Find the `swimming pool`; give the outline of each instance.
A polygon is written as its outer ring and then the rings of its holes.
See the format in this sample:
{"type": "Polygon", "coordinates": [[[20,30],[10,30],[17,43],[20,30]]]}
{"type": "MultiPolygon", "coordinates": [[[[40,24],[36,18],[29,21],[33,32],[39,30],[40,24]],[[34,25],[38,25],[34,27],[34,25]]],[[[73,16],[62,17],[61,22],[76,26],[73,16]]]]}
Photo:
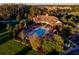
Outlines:
{"type": "Polygon", "coordinates": [[[31,34],[31,35],[35,35],[34,34],[41,38],[42,37],[46,34],[47,30],[44,28],[40,27],[35,29],[34,29],[31,34]]]}

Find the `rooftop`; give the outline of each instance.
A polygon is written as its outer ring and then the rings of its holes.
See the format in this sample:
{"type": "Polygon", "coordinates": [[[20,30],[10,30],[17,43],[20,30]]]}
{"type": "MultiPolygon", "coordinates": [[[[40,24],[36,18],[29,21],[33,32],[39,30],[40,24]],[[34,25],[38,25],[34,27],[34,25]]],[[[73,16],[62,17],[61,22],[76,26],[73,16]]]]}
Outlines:
{"type": "Polygon", "coordinates": [[[58,19],[57,17],[53,16],[49,16],[45,15],[47,16],[43,15],[39,15],[33,19],[36,23],[45,23],[51,25],[52,27],[57,24],[60,23],[61,23],[58,19]]]}

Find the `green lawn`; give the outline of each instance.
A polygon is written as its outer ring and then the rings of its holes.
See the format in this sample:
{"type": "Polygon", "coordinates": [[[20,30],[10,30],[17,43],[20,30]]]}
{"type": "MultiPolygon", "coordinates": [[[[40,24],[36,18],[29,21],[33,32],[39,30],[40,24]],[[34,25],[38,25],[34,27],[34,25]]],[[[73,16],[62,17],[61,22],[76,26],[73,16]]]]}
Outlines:
{"type": "Polygon", "coordinates": [[[24,45],[23,45],[14,41],[15,40],[9,40],[9,41],[1,45],[0,46],[0,54],[6,55],[7,54],[11,55],[14,54],[15,54],[21,50],[26,46],[24,45]]]}
{"type": "Polygon", "coordinates": [[[16,42],[15,40],[11,39],[9,34],[4,35],[0,36],[0,55],[32,55],[41,54],[35,51],[29,47],[20,43],[21,42],[16,42]]]}

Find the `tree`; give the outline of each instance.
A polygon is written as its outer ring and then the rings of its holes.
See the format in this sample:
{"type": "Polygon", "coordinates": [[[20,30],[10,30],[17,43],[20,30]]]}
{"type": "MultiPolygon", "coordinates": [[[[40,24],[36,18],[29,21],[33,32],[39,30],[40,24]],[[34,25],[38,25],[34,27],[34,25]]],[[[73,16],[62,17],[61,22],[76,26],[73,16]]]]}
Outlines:
{"type": "Polygon", "coordinates": [[[53,51],[54,49],[53,50],[54,43],[52,41],[48,41],[45,39],[43,39],[42,44],[42,48],[43,50],[46,54],[53,51]]]}
{"type": "Polygon", "coordinates": [[[53,39],[54,37],[55,49],[56,51],[60,53],[63,52],[64,42],[64,40],[60,35],[54,34],[53,39]]]}
{"type": "Polygon", "coordinates": [[[17,15],[16,19],[18,23],[21,19],[21,16],[19,15],[17,15]]]}
{"type": "Polygon", "coordinates": [[[15,27],[11,26],[13,25],[7,24],[6,29],[7,30],[11,33],[13,32],[13,28],[15,27]]]}
{"type": "Polygon", "coordinates": [[[50,40],[46,39],[43,39],[42,43],[42,47],[43,51],[47,54],[47,53],[54,52],[55,51],[60,53],[63,52],[64,41],[62,37],[56,34],[54,34],[53,39],[48,39],[50,40]]]}
{"type": "Polygon", "coordinates": [[[36,10],[35,10],[34,6],[30,6],[29,11],[28,19],[32,20],[35,15],[36,10]]]}

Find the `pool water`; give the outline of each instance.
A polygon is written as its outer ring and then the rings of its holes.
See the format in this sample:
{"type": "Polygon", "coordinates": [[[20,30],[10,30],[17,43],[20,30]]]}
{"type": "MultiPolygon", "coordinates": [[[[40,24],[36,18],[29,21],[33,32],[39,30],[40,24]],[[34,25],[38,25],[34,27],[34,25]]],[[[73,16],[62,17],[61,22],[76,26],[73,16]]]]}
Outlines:
{"type": "Polygon", "coordinates": [[[36,29],[32,31],[32,35],[35,34],[39,37],[40,37],[40,38],[44,36],[47,31],[46,29],[39,27],[41,28],[36,28],[36,29]]]}

